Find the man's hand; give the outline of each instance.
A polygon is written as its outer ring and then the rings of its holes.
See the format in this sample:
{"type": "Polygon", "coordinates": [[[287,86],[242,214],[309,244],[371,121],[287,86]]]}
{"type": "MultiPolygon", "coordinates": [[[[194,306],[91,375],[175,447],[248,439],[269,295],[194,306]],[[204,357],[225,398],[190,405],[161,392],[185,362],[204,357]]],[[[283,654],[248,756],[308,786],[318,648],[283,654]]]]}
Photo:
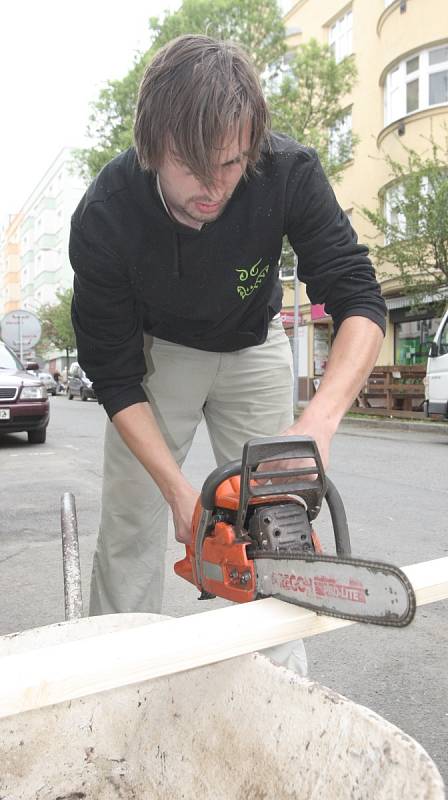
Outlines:
{"type": "MultiPolygon", "coordinates": [[[[329,464],[331,442],[334,432],[329,428],[326,429],[321,419],[315,422],[307,418],[303,419],[301,418],[287,429],[281,432],[280,436],[304,436],[311,437],[316,443],[323,465],[325,472],[329,464]]],[[[315,466],[315,460],[310,458],[281,459],[277,461],[264,462],[258,466],[258,471],[268,471],[294,469],[315,466]]],[[[303,479],[313,480],[317,477],[317,473],[312,473],[303,477],[303,479]]],[[[272,478],[273,483],[283,482],[288,479],[284,478],[272,478]]],[[[292,477],[291,482],[297,480],[297,478],[292,477]]]]}
{"type": "MultiPolygon", "coordinates": [[[[330,464],[330,451],[332,439],[335,432],[330,427],[326,427],[322,420],[314,420],[300,417],[294,424],[283,432],[282,435],[301,436],[308,436],[315,440],[323,465],[325,472],[330,464]]],[[[300,466],[311,466],[311,463],[306,464],[305,461],[300,466]]],[[[289,462],[292,467],[294,462],[289,462]]]]}
{"type": "Polygon", "coordinates": [[[186,544],[191,543],[191,532],[193,515],[196,504],[200,494],[192,487],[186,483],[181,490],[177,491],[171,505],[175,530],[175,537],[177,541],[186,544]]]}

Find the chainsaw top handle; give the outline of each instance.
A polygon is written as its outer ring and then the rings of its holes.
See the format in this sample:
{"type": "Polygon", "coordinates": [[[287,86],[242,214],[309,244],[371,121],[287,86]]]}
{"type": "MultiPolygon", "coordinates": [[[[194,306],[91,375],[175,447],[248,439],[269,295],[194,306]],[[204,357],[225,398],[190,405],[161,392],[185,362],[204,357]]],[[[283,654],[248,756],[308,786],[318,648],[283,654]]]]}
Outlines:
{"type": "Polygon", "coordinates": [[[201,495],[201,503],[204,510],[212,512],[216,504],[216,491],[223,481],[235,476],[241,475],[240,496],[236,527],[236,532],[241,536],[250,498],[283,494],[299,495],[306,503],[310,520],[314,519],[319,513],[324,496],[330,511],[334,533],[337,555],[350,555],[351,549],[346,515],[342,500],[335,486],[325,474],[321,458],[316,443],[310,436],[282,436],[265,438],[251,439],[244,445],[242,461],[236,460],[214,470],[204,482],[201,495]],[[299,463],[287,469],[269,469],[269,462],[288,460],[295,461],[301,459],[299,463]],[[264,464],[262,471],[257,470],[260,464],[264,464]]]}

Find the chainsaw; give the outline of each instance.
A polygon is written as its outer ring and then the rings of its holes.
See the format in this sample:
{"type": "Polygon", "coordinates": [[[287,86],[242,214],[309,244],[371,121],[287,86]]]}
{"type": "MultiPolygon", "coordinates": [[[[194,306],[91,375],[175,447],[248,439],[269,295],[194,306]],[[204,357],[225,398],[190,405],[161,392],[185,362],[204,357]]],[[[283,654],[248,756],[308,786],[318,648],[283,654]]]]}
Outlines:
{"type": "Polygon", "coordinates": [[[271,597],[307,608],[315,612],[350,620],[400,627],[410,624],[415,613],[416,599],[408,577],[398,568],[384,562],[353,557],[344,505],[336,487],[325,474],[318,449],[313,439],[305,436],[286,436],[250,440],[244,446],[242,459],[217,468],[206,479],[193,516],[191,544],[186,545],[186,556],[174,565],[175,573],[195,585],[201,592],[200,600],[218,596],[238,603],[271,597]],[[324,554],[312,524],[325,500],[329,508],[337,555],[324,554]]]}

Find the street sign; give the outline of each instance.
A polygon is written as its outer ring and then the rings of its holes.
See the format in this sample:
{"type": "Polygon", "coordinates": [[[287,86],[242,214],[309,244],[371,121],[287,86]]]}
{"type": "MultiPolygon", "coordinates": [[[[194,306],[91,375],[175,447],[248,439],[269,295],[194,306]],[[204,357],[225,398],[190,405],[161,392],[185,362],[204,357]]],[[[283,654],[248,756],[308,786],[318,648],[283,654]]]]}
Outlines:
{"type": "Polygon", "coordinates": [[[30,350],[39,342],[41,335],[41,325],[37,316],[28,310],[17,309],[8,313],[3,317],[0,325],[1,337],[5,343],[19,355],[21,360],[23,360],[23,353],[30,350]]]}

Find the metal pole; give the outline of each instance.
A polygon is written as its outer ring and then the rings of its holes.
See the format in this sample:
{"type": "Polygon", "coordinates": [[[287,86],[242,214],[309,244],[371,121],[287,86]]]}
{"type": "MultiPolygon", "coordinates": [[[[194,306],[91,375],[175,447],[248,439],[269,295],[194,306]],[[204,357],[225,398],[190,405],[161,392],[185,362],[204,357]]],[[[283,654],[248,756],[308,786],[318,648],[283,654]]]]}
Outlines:
{"type": "Polygon", "coordinates": [[[293,392],[293,401],[294,409],[297,408],[299,401],[299,341],[298,337],[299,319],[299,294],[300,284],[297,273],[298,261],[296,257],[295,264],[294,291],[294,327],[293,350],[294,387],[293,392]]]}
{"type": "Polygon", "coordinates": [[[65,604],[65,620],[73,620],[82,617],[83,611],[78,533],[75,499],[72,493],[66,492],[61,499],[61,525],[62,541],[64,588],[65,604]]]}

